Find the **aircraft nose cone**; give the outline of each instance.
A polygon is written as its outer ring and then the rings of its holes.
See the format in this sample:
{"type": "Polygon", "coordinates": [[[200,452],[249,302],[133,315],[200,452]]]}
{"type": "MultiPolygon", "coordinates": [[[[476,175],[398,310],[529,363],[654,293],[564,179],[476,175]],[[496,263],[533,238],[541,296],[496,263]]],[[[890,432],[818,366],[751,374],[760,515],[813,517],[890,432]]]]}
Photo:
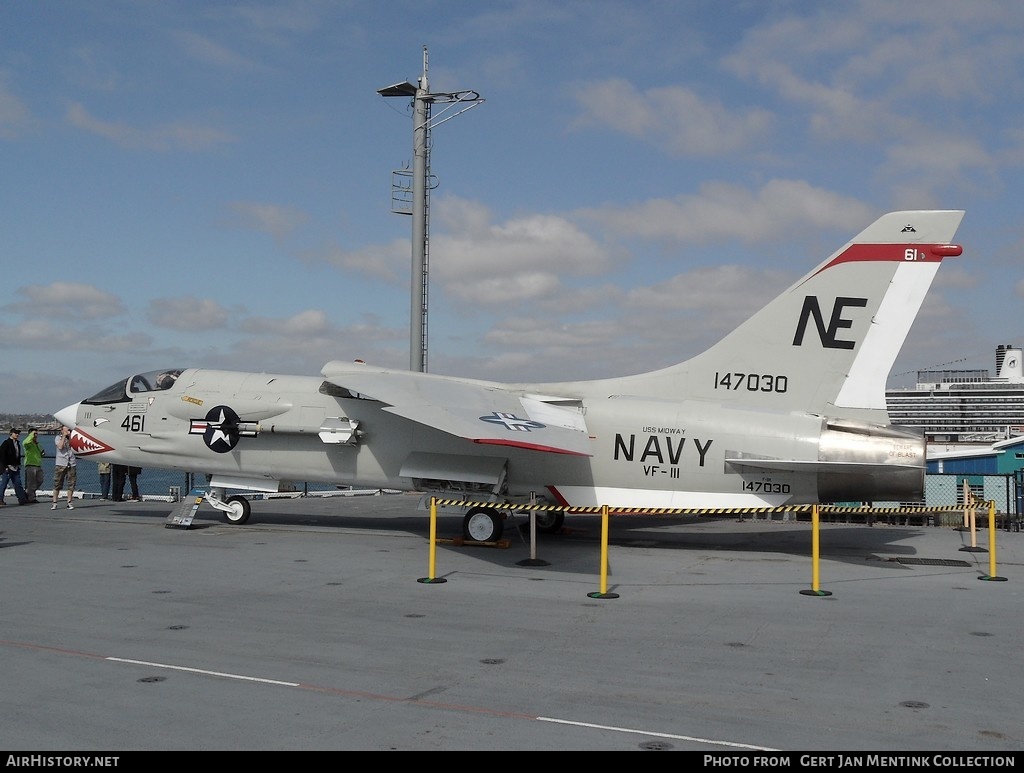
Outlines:
{"type": "Polygon", "coordinates": [[[70,428],[74,428],[77,423],[77,415],[81,402],[68,406],[60,410],[53,414],[55,419],[61,424],[70,428]]]}

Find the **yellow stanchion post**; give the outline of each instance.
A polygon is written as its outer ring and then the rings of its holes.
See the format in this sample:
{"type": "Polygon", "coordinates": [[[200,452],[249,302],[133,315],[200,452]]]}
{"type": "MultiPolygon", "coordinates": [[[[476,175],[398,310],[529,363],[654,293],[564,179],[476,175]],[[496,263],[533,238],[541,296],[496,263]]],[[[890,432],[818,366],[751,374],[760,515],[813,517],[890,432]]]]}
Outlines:
{"type": "Polygon", "coordinates": [[[991,499],[988,503],[989,507],[988,523],[989,535],[989,574],[985,575],[979,576],[978,580],[989,581],[1006,581],[1007,577],[996,576],[996,540],[995,513],[995,501],[991,499]]]}
{"type": "Polygon", "coordinates": [[[609,526],[609,509],[607,505],[602,505],[602,514],[601,549],[600,584],[600,591],[596,593],[587,593],[588,597],[593,598],[617,598],[620,596],[616,593],[608,593],[607,588],[608,542],[609,526]]]}
{"type": "Polygon", "coordinates": [[[964,482],[965,502],[965,518],[969,520],[969,526],[971,538],[970,545],[959,549],[963,552],[985,552],[985,549],[977,546],[977,529],[976,525],[977,499],[965,480],[964,482]]]}
{"type": "Polygon", "coordinates": [[[963,500],[964,504],[963,517],[963,530],[968,530],[971,526],[969,518],[969,507],[973,496],[966,478],[963,482],[963,500]]]}
{"type": "Polygon", "coordinates": [[[820,577],[819,565],[820,561],[819,536],[819,505],[815,504],[812,508],[812,588],[799,591],[803,595],[817,596],[820,597],[832,595],[830,591],[821,590],[819,581],[820,577]]]}
{"type": "Polygon", "coordinates": [[[418,578],[418,583],[429,584],[439,584],[448,581],[444,578],[436,578],[435,573],[436,561],[437,507],[436,498],[431,497],[430,504],[429,550],[428,569],[428,577],[418,578]]]}

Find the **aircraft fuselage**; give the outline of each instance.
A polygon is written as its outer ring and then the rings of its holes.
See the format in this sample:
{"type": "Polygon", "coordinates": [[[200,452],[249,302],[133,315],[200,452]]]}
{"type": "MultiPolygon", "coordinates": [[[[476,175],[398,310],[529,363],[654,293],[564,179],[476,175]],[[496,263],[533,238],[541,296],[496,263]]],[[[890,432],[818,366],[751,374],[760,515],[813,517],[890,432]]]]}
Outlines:
{"type": "Polygon", "coordinates": [[[271,490],[284,480],[427,492],[443,497],[526,499],[533,493],[542,501],[575,506],[688,508],[756,507],[829,501],[920,498],[923,488],[923,441],[913,433],[864,425],[835,432],[821,416],[776,413],[721,406],[709,401],[672,401],[612,396],[601,398],[563,395],[585,421],[586,436],[583,453],[540,452],[524,441],[532,434],[540,437],[544,426],[506,413],[478,418],[492,428],[505,422],[510,441],[477,442],[389,412],[386,404],[339,387],[324,378],[186,368],[169,386],[157,387],[160,372],[136,375],[75,406],[73,441],[80,457],[133,465],[207,473],[255,489],[271,490]],[[883,480],[874,474],[881,467],[889,473],[883,480]],[[862,464],[863,475],[848,469],[862,464]]]}

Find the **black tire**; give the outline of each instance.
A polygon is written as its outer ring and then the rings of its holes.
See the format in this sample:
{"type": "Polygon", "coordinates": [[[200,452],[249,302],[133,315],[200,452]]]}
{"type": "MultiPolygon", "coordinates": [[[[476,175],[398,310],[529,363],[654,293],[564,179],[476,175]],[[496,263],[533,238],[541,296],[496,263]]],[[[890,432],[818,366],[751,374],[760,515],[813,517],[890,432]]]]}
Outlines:
{"type": "Polygon", "coordinates": [[[235,525],[240,525],[244,524],[248,521],[251,510],[250,502],[244,497],[239,495],[235,495],[226,500],[232,509],[224,513],[225,520],[229,523],[235,525]]]}
{"type": "Polygon", "coordinates": [[[465,516],[463,522],[463,535],[465,540],[475,542],[496,542],[501,538],[504,526],[504,520],[502,514],[491,508],[478,507],[470,510],[465,516]]]}
{"type": "Polygon", "coordinates": [[[542,533],[551,534],[557,533],[561,530],[564,523],[565,515],[563,511],[559,510],[551,511],[539,510],[536,514],[536,522],[537,530],[542,533]]]}

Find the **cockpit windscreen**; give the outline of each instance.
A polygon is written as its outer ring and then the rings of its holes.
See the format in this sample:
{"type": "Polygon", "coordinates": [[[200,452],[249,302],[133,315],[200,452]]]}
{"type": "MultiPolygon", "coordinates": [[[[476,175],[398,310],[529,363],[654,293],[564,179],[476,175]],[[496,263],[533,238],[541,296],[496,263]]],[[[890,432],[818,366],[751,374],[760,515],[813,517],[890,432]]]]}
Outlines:
{"type": "Polygon", "coordinates": [[[121,380],[83,401],[87,404],[99,404],[129,401],[133,395],[149,392],[166,390],[173,386],[183,369],[161,369],[135,375],[121,380]]]}

